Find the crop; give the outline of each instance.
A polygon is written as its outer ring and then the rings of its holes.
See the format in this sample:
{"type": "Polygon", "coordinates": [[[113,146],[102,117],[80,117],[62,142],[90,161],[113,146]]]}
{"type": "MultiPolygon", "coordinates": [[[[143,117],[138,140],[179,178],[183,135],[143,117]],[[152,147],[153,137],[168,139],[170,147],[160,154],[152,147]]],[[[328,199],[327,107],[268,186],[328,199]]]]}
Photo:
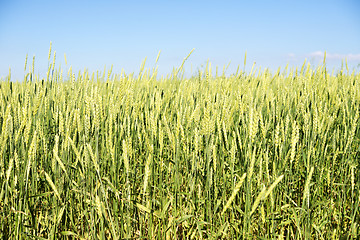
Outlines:
{"type": "Polygon", "coordinates": [[[211,65],[189,78],[183,77],[183,65],[166,77],[157,77],[157,69],[145,69],[145,62],[138,75],[114,74],[112,70],[92,73],[85,71],[74,74],[70,68],[66,78],[55,66],[55,55],[49,50],[49,67],[46,78],[40,79],[34,72],[34,62],[22,82],[11,81],[11,74],[0,82],[0,237],[7,239],[267,239],[334,239],[359,237],[360,183],[359,169],[360,149],[359,113],[360,109],[360,74],[343,67],[340,71],[330,73],[324,64],[315,68],[306,63],[299,69],[285,69],[274,74],[268,70],[254,69],[249,73],[239,70],[231,76],[220,74],[212,75],[211,65]]]}

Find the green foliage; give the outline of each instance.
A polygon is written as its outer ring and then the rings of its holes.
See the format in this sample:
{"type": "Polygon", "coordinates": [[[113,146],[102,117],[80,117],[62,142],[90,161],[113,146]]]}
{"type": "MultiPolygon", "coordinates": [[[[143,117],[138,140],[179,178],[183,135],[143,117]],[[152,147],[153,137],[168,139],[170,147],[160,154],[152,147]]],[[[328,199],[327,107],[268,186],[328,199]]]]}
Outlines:
{"type": "Polygon", "coordinates": [[[329,74],[323,65],[314,70],[304,64],[300,71],[291,69],[275,74],[254,69],[250,74],[240,71],[230,77],[211,75],[211,67],[191,78],[182,77],[183,65],[166,78],[157,79],[156,69],[148,70],[142,66],[139,76],[108,73],[92,75],[86,71],[75,76],[70,70],[65,82],[59,70],[54,70],[55,56],[45,79],[41,79],[32,72],[26,74],[23,82],[11,82],[10,77],[0,83],[0,237],[7,239],[124,239],[217,239],[250,238],[323,239],[358,238],[360,199],[359,157],[360,153],[359,113],[360,109],[360,74],[341,72],[335,75],[329,74]]]}

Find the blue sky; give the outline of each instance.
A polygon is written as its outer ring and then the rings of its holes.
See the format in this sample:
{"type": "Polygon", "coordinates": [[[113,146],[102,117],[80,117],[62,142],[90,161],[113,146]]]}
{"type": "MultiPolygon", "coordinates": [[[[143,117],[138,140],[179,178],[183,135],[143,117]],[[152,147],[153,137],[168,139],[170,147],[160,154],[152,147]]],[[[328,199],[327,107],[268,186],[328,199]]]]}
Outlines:
{"type": "Polygon", "coordinates": [[[234,73],[239,64],[242,69],[246,50],[248,67],[255,61],[258,67],[276,69],[285,65],[300,66],[306,58],[309,62],[315,65],[322,61],[324,51],[327,51],[327,63],[329,68],[341,67],[341,59],[347,58],[350,68],[360,70],[360,0],[342,0],[262,1],[258,0],[252,1],[122,1],[40,1],[0,0],[0,77],[6,77],[11,66],[13,80],[21,80],[24,74],[25,55],[29,54],[29,63],[35,54],[35,71],[42,76],[46,75],[48,52],[50,40],[56,53],[56,61],[65,71],[69,66],[65,66],[64,53],[66,53],[68,63],[77,71],[86,68],[90,71],[103,70],[105,66],[109,68],[113,63],[115,72],[120,73],[122,68],[127,73],[138,72],[142,61],[147,57],[146,67],[153,68],[159,49],[161,53],[158,65],[160,74],[170,73],[173,67],[179,66],[186,55],[195,47],[195,50],[184,66],[187,72],[194,72],[206,64],[207,60],[221,69],[230,62],[228,74],[234,73]]]}

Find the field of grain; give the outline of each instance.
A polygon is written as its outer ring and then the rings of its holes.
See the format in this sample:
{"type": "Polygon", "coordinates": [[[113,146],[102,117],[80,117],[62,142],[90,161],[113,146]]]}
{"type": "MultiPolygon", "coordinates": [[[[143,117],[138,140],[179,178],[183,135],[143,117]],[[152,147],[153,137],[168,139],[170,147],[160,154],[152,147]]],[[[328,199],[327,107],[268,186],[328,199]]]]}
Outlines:
{"type": "Polygon", "coordinates": [[[42,79],[34,74],[34,63],[30,66],[25,65],[25,76],[22,82],[13,81],[10,74],[0,81],[0,237],[4,239],[342,239],[359,238],[360,184],[359,166],[360,154],[360,74],[348,70],[346,66],[336,72],[329,72],[324,65],[313,67],[306,62],[297,69],[284,69],[276,73],[254,68],[250,72],[238,71],[230,76],[220,73],[212,75],[211,64],[191,77],[184,77],[182,66],[166,77],[159,77],[154,69],[146,69],[143,64],[139,73],[129,75],[106,72],[85,72],[61,74],[61,69],[55,67],[55,61],[50,60],[47,75],[42,79]]]}

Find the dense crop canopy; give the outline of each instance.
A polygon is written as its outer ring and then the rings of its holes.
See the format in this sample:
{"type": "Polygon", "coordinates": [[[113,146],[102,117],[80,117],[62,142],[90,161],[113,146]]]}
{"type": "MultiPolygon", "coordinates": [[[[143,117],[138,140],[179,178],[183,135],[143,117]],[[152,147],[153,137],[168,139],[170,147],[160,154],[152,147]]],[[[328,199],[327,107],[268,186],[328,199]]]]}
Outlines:
{"type": "Polygon", "coordinates": [[[91,74],[85,71],[76,75],[71,72],[64,79],[58,70],[54,70],[54,61],[45,79],[39,79],[31,70],[22,82],[12,82],[10,78],[0,81],[0,237],[15,239],[34,236],[42,238],[106,239],[110,238],[185,239],[282,238],[299,239],[306,238],[359,237],[360,187],[359,169],[360,149],[359,113],[360,109],[360,75],[343,70],[331,75],[323,65],[315,69],[304,63],[303,67],[273,74],[268,71],[238,72],[231,76],[212,76],[210,67],[189,78],[181,77],[182,68],[165,78],[158,79],[155,72],[142,68],[139,75],[91,74]]]}

